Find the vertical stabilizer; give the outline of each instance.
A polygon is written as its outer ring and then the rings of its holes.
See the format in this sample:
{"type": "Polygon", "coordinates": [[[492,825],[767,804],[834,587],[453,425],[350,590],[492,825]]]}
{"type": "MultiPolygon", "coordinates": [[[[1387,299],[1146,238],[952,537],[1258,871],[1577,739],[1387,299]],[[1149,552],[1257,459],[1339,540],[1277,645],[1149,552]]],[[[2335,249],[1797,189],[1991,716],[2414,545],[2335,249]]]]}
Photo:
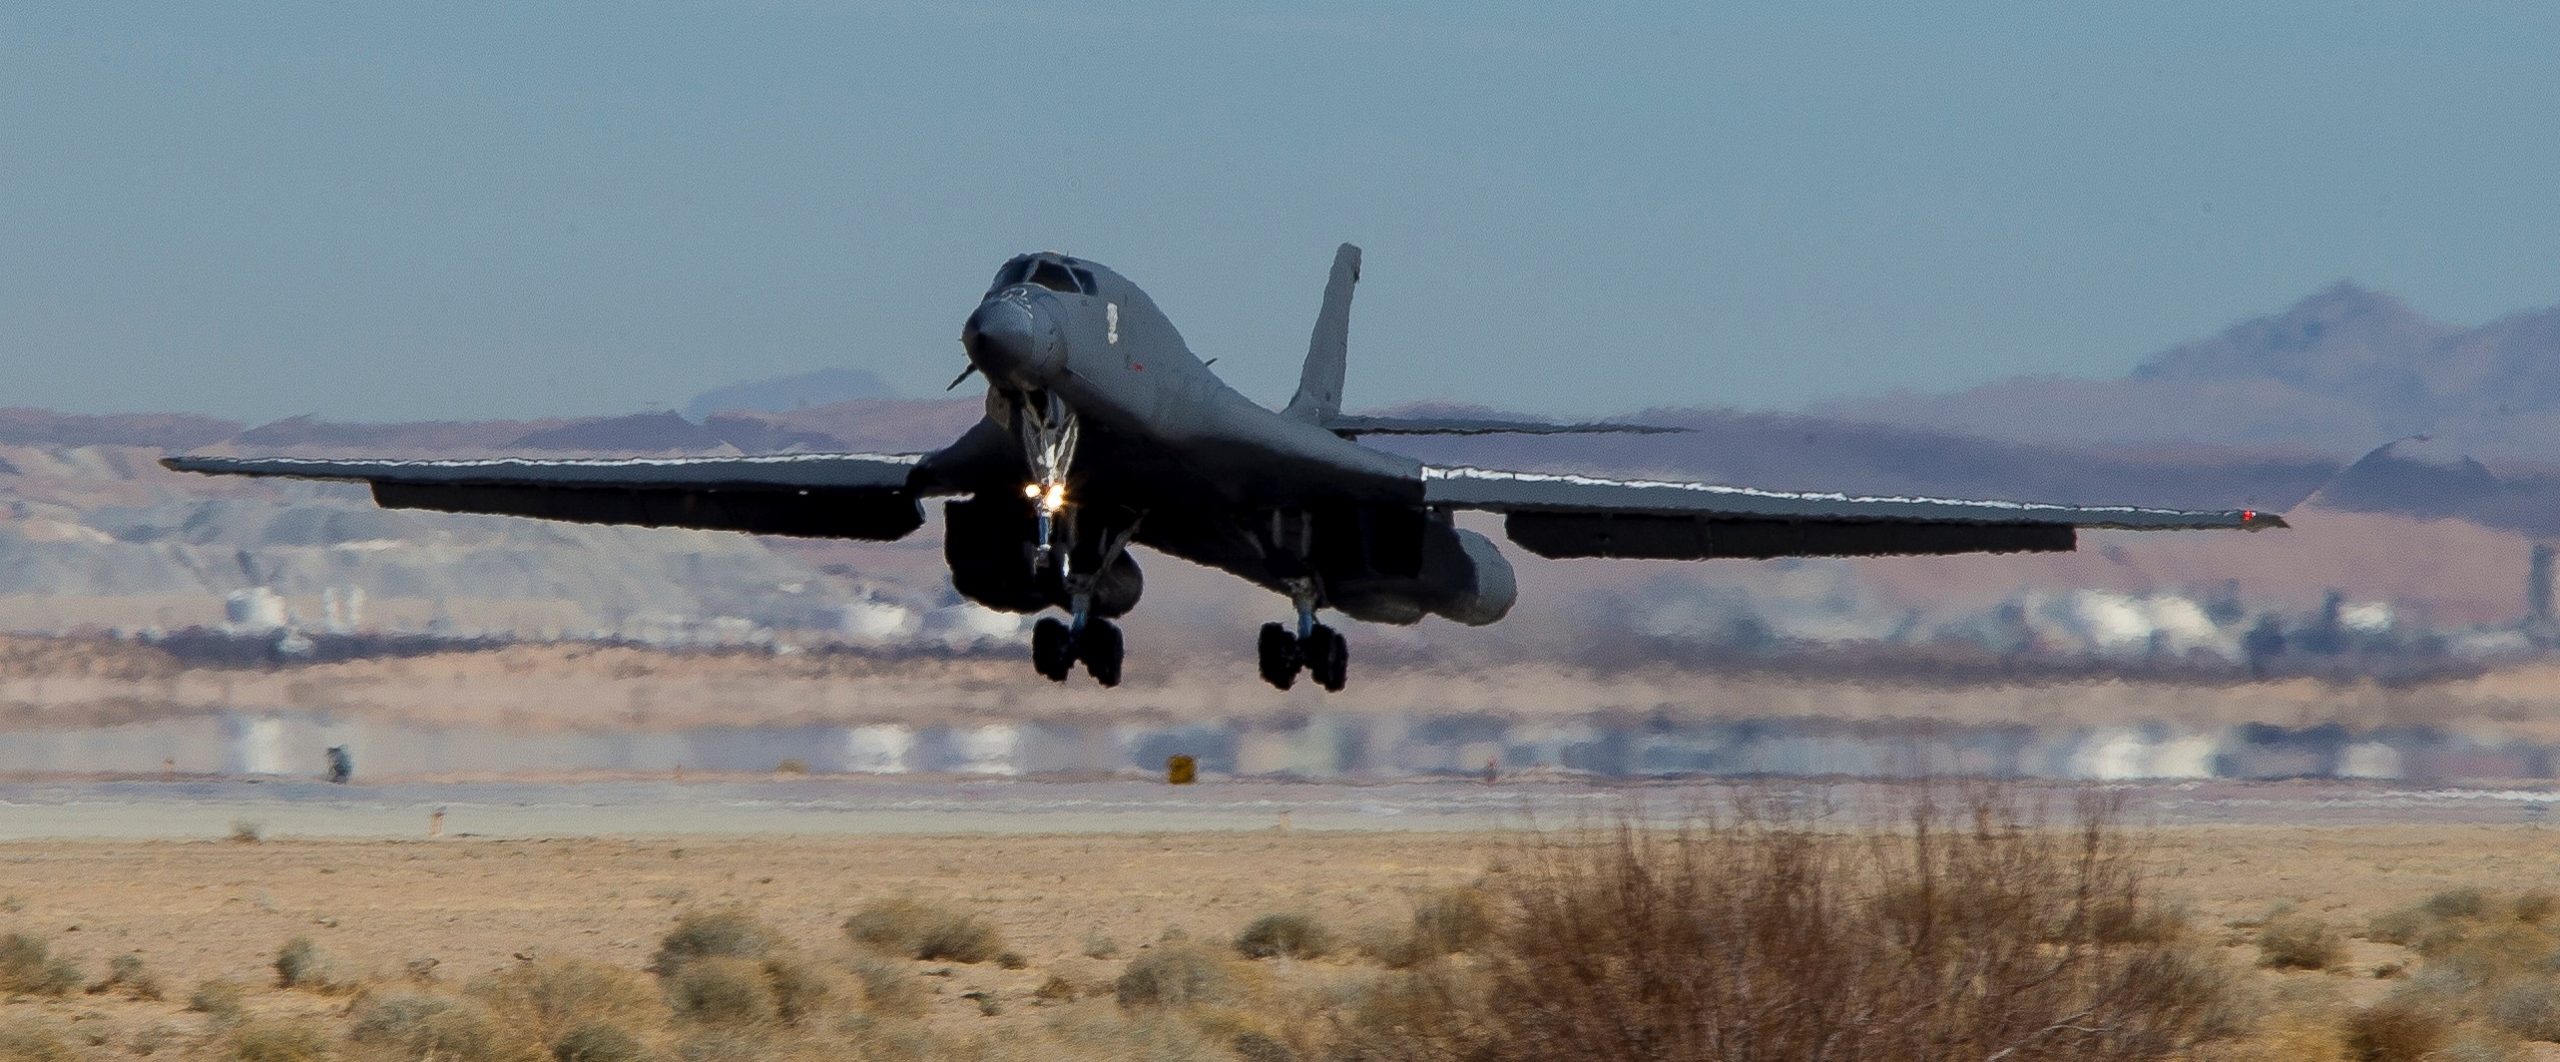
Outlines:
{"type": "Polygon", "coordinates": [[[1348,316],[1354,287],[1359,277],[1361,250],[1348,242],[1338,249],[1312,335],[1299,389],[1283,413],[1294,418],[1316,422],[1327,421],[1340,413],[1347,349],[1348,316]]]}

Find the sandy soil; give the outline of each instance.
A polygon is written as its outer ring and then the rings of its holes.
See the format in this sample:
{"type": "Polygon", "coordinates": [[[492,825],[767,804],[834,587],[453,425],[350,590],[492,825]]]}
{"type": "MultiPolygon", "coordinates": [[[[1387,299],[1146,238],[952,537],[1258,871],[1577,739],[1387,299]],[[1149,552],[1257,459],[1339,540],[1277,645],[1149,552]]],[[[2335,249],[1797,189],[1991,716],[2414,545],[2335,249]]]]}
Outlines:
{"type": "MultiPolygon", "coordinates": [[[[949,903],[993,918],[1028,968],[915,964],[932,991],[931,1021],[982,1030],[1043,1019],[1031,991],[1051,974],[1097,982],[1170,930],[1222,941],[1259,913],[1300,910],[1348,930],[1407,918],[1415,894],[1496,874],[1518,838],[1499,834],[1369,834],[1275,831],[1173,835],[789,838],[675,837],[648,840],[52,842],[0,844],[0,926],[42,934],[94,973],[117,953],[138,953],[171,988],[172,1000],[153,1004],[93,996],[9,1001],[0,1016],[40,1016],[59,1027],[104,1033],[108,1051],[151,1023],[197,1031],[204,1019],[181,1010],[187,990],[207,976],[267,984],[278,945],[308,935],[343,971],[397,977],[411,960],[430,959],[448,982],[509,966],[537,954],[568,954],[642,967],[678,912],[702,905],[745,904],[808,947],[837,947],[842,919],[865,900],[907,895],[949,903]],[[992,991],[1006,1006],[991,1018],[963,995],[992,991]],[[1119,957],[1088,958],[1106,938],[1119,957]]],[[[2166,891],[2207,932],[2286,903],[2347,926],[2455,884],[2517,889],[2560,875],[2560,836],[2540,827],[2412,826],[2168,826],[2149,832],[2166,891]]],[[[261,990],[253,1008],[336,1012],[344,999],[261,990]]],[[[2361,971],[2398,956],[2398,949],[2356,941],[2351,965],[2361,971]]],[[[2382,990],[2367,973],[2349,972],[2331,976],[2359,995],[2382,990]]]]}

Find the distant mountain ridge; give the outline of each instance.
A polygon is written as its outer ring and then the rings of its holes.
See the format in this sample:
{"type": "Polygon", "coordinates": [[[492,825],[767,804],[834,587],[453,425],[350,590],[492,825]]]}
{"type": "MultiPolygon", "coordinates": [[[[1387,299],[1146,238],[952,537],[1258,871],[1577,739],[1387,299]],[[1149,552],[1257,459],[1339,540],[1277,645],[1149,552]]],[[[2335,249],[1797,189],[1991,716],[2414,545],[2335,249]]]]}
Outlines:
{"type": "Polygon", "coordinates": [[[2146,359],[2130,374],[2133,381],[2172,381],[2268,379],[2304,390],[2384,407],[2414,408],[2429,401],[2431,388],[2408,352],[2432,349],[2459,331],[2416,313],[2396,298],[2342,280],[2276,315],[2243,321],[2214,336],[2177,346],[2146,359]]]}
{"type": "Polygon", "coordinates": [[[2016,377],[1945,395],[1909,393],[1823,405],[1818,412],[2007,438],[2104,442],[2185,440],[2243,446],[2289,445],[2334,453],[2361,453],[2393,438],[2430,433],[2470,453],[2560,463],[2560,306],[2515,313],[2467,330],[2419,314],[2395,297],[2342,280],[2274,314],[2252,318],[2145,358],[2120,380],[2016,377]]]}
{"type": "Polygon", "coordinates": [[[895,390],[874,373],[861,369],[837,367],[728,385],[705,392],[689,400],[682,411],[685,417],[698,422],[722,412],[777,413],[858,400],[878,400],[896,398],[895,390]]]}

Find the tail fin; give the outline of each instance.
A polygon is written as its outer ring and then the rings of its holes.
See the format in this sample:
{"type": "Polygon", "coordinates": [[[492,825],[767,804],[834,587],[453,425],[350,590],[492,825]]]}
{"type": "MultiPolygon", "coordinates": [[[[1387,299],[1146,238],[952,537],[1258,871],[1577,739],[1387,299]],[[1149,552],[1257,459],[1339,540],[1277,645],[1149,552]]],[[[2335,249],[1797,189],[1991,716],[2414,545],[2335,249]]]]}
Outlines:
{"type": "Polygon", "coordinates": [[[1346,365],[1348,317],[1353,290],[1359,277],[1361,250],[1348,242],[1338,249],[1311,339],[1298,390],[1283,414],[1306,421],[1323,422],[1339,416],[1346,365]]]}

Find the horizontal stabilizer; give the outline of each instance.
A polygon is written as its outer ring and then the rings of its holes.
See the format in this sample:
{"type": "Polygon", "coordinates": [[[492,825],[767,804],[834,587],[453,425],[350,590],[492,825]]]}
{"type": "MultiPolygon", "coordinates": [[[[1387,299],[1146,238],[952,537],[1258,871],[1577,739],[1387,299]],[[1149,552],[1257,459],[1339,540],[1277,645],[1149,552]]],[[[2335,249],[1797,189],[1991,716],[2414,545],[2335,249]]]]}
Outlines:
{"type": "Polygon", "coordinates": [[[1555,435],[1566,434],[1655,434],[1688,432],[1689,428],[1608,422],[1556,423],[1485,418],[1443,417],[1398,418],[1336,415],[1322,421],[1323,426],[1340,436],[1383,435],[1473,435],[1506,434],[1555,435]]]}

